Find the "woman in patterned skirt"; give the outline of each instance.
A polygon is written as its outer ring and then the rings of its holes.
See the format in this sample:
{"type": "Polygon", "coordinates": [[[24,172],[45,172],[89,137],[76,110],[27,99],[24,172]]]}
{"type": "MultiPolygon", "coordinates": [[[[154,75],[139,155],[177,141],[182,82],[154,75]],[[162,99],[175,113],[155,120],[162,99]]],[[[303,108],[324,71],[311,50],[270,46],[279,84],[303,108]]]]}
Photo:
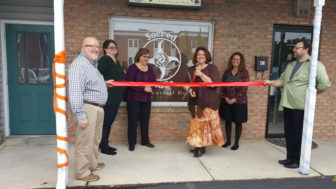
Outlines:
{"type": "MultiPolygon", "coordinates": [[[[220,146],[224,144],[222,132],[219,119],[218,110],[219,99],[217,96],[217,87],[185,87],[185,90],[189,93],[188,107],[193,119],[190,122],[190,126],[187,138],[187,143],[196,148],[190,151],[194,153],[194,157],[198,157],[202,156],[205,152],[205,146],[220,146]]],[[[220,77],[219,72],[216,66],[208,63],[212,60],[209,52],[205,47],[200,47],[196,49],[193,59],[194,66],[190,67],[187,72],[186,81],[193,82],[220,82],[220,77]]]]}

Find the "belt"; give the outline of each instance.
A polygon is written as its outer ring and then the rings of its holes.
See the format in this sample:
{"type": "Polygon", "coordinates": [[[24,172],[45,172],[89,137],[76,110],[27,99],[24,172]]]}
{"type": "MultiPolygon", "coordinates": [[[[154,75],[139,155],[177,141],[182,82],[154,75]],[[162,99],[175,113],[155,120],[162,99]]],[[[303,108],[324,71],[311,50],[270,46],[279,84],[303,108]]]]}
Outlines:
{"type": "Polygon", "coordinates": [[[88,102],[84,101],[85,104],[88,104],[96,106],[102,108],[104,107],[104,105],[95,103],[88,102]]]}

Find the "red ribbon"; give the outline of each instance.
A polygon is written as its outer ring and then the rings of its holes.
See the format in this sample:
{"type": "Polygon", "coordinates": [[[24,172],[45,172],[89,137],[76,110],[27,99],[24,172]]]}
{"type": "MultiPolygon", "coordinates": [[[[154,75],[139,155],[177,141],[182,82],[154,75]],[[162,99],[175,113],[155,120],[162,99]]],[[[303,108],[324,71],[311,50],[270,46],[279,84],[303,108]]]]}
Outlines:
{"type": "Polygon", "coordinates": [[[134,82],[118,81],[114,81],[110,83],[109,86],[161,86],[180,87],[186,86],[195,87],[211,87],[215,86],[219,87],[236,86],[262,86],[266,85],[264,81],[259,81],[239,82],[201,82],[193,83],[181,82],[177,83],[169,82],[134,82]]]}

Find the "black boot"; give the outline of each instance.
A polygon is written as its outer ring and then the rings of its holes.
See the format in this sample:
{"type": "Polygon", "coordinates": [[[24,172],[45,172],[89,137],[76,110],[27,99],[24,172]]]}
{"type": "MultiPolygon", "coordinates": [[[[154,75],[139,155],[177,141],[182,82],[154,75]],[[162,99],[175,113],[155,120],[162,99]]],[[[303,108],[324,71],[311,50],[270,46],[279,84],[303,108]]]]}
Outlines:
{"type": "Polygon", "coordinates": [[[197,158],[203,156],[201,155],[205,154],[205,147],[199,147],[201,148],[196,148],[195,152],[193,157],[197,158]]]}
{"type": "Polygon", "coordinates": [[[197,148],[193,148],[195,149],[190,149],[191,154],[192,153],[196,153],[195,152],[197,148]]]}
{"type": "Polygon", "coordinates": [[[237,150],[239,148],[239,144],[234,144],[231,148],[231,150],[237,150]]]}
{"type": "Polygon", "coordinates": [[[225,144],[221,146],[224,148],[225,148],[231,145],[231,133],[232,127],[231,122],[226,121],[225,124],[225,131],[227,139],[225,144]]]}
{"type": "Polygon", "coordinates": [[[231,148],[231,150],[237,150],[239,147],[239,142],[242,131],[242,123],[236,123],[235,134],[235,142],[234,144],[231,148]]]}
{"type": "Polygon", "coordinates": [[[231,145],[231,142],[229,141],[225,141],[227,142],[223,145],[221,146],[224,148],[225,148],[231,145]]]}
{"type": "Polygon", "coordinates": [[[194,158],[200,149],[199,147],[195,147],[195,149],[189,151],[192,152],[194,154],[194,156],[193,154],[194,158]]]}

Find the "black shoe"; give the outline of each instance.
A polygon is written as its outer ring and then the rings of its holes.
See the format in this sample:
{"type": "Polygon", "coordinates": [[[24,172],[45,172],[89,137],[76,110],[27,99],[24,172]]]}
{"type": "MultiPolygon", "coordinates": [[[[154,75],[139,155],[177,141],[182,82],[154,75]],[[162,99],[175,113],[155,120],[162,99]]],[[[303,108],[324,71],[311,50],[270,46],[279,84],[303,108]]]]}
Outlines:
{"type": "Polygon", "coordinates": [[[129,146],[129,151],[134,151],[135,149],[135,147],[133,146],[129,146]]]}
{"type": "Polygon", "coordinates": [[[146,146],[150,148],[154,148],[155,147],[152,143],[148,142],[150,143],[142,144],[140,145],[146,146]]]}
{"type": "Polygon", "coordinates": [[[238,144],[234,144],[231,148],[231,150],[236,150],[240,147],[239,146],[238,144]]]}
{"type": "Polygon", "coordinates": [[[108,148],[114,151],[117,151],[117,149],[113,147],[111,147],[109,146],[108,148]]]}
{"type": "Polygon", "coordinates": [[[197,158],[203,156],[201,155],[205,154],[205,147],[199,147],[201,148],[197,148],[196,147],[195,152],[193,157],[197,158]]]}
{"type": "Polygon", "coordinates": [[[227,142],[223,145],[221,146],[224,148],[225,148],[231,145],[231,142],[227,142]]]}
{"type": "Polygon", "coordinates": [[[283,159],[285,160],[279,160],[278,163],[283,165],[292,163],[292,160],[288,159],[283,159]]]}
{"type": "Polygon", "coordinates": [[[101,145],[100,143],[99,148],[100,149],[110,150],[113,151],[117,151],[117,149],[113,147],[111,147],[108,145],[101,145]]]}
{"type": "Polygon", "coordinates": [[[286,164],[285,163],[284,167],[294,169],[295,168],[299,168],[299,164],[294,162],[286,164]]]}
{"type": "Polygon", "coordinates": [[[107,155],[116,155],[117,153],[117,152],[108,148],[107,148],[100,149],[100,152],[107,155]]]}
{"type": "Polygon", "coordinates": [[[195,153],[196,149],[195,147],[195,149],[192,149],[188,150],[192,153],[195,153]]]}

